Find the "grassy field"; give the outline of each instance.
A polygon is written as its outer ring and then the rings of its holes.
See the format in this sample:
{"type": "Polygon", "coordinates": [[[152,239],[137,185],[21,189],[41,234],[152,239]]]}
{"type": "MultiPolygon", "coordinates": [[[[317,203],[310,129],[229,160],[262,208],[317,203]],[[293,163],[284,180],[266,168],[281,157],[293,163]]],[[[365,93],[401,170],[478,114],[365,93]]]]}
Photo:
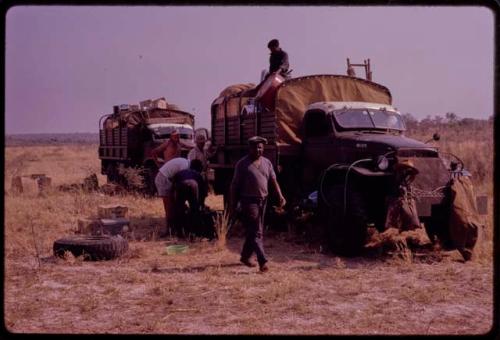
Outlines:
{"type": "MultiPolygon", "coordinates": [[[[482,232],[473,261],[463,263],[458,252],[434,252],[403,259],[396,256],[344,258],[322,252],[314,246],[306,244],[292,234],[268,232],[265,236],[265,247],[270,260],[270,272],[262,274],[255,269],[241,266],[238,261],[243,238],[235,236],[228,239],[225,248],[214,242],[202,241],[190,243],[187,254],[165,255],[165,246],[179,241],[174,238],[159,239],[156,234],[163,225],[163,207],[159,198],[148,199],[130,194],[111,196],[99,193],[49,191],[45,196],[39,196],[34,185],[21,194],[14,194],[10,189],[12,176],[44,173],[52,178],[52,186],[82,182],[88,174],[100,172],[96,145],[7,146],[5,151],[4,284],[4,322],[8,330],[15,333],[228,334],[480,334],[489,332],[493,320],[492,213],[485,219],[486,229],[482,232]],[[53,241],[76,231],[78,218],[96,216],[98,205],[120,203],[129,207],[128,217],[138,232],[136,239],[129,241],[129,252],[117,260],[90,262],[72,256],[62,259],[52,257],[53,241]]],[[[451,149],[469,165],[477,179],[476,190],[489,195],[491,212],[492,204],[493,138],[475,138],[474,133],[463,139],[467,131],[453,136],[452,130],[443,130],[442,149],[451,149]]],[[[211,196],[208,201],[210,206],[221,208],[220,197],[211,196]]],[[[105,177],[98,175],[100,185],[105,184],[105,177]]],[[[419,130],[410,133],[418,137],[419,130]]]]}

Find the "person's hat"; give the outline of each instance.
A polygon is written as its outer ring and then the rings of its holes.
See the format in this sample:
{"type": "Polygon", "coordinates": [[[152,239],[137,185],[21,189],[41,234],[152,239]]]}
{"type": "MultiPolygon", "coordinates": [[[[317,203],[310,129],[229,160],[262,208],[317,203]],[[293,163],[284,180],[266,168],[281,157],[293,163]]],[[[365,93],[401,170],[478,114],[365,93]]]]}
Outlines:
{"type": "Polygon", "coordinates": [[[195,141],[198,142],[206,142],[206,136],[203,134],[198,134],[197,136],[196,134],[195,141]]]}
{"type": "Polygon", "coordinates": [[[267,139],[259,136],[254,136],[248,139],[248,144],[256,144],[260,143],[267,144],[267,139]]]}
{"type": "Polygon", "coordinates": [[[174,129],[171,133],[171,135],[174,135],[179,134],[179,130],[178,129],[174,129]]]}

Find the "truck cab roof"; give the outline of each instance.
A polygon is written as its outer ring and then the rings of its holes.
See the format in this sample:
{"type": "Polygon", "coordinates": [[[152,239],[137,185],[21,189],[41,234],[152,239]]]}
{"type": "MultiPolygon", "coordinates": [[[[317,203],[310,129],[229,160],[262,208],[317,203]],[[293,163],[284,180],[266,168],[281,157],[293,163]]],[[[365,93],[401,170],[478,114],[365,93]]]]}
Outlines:
{"type": "Polygon", "coordinates": [[[399,112],[396,108],[391,105],[384,104],[378,103],[365,102],[351,101],[327,101],[323,102],[317,102],[309,105],[307,110],[315,110],[313,109],[321,110],[325,112],[328,112],[345,109],[371,109],[380,110],[380,109],[394,112],[399,114],[399,112]]]}

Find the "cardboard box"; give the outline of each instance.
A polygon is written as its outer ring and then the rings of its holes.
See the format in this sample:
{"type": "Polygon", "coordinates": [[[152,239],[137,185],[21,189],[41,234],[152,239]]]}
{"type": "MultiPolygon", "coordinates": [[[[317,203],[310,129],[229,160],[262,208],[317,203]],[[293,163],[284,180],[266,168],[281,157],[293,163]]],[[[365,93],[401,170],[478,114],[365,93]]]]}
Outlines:
{"type": "Polygon", "coordinates": [[[166,98],[161,98],[154,100],[152,103],[152,107],[155,108],[163,109],[167,109],[167,103],[165,99],[166,98]]]}
{"type": "Polygon", "coordinates": [[[106,205],[98,206],[98,215],[100,219],[108,219],[125,218],[128,212],[128,207],[123,205],[117,204],[113,204],[111,205],[106,205]]]}
{"type": "Polygon", "coordinates": [[[148,100],[141,101],[140,104],[140,108],[143,110],[150,109],[152,106],[152,100],[148,99],[148,100]]]}
{"type": "Polygon", "coordinates": [[[129,220],[125,218],[115,218],[111,219],[101,219],[99,220],[102,234],[114,235],[118,235],[119,234],[123,236],[124,235],[128,232],[130,231],[129,222],[129,220]]]}
{"type": "Polygon", "coordinates": [[[100,230],[100,224],[98,220],[85,218],[79,218],[77,224],[78,222],[78,226],[77,233],[81,234],[92,235],[93,235],[97,234],[100,230]]]}

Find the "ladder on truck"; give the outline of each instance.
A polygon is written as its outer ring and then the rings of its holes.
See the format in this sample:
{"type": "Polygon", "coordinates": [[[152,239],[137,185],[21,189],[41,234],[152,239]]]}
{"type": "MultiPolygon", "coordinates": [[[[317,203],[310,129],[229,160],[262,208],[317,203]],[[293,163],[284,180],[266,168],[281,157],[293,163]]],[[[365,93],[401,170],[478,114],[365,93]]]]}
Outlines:
{"type": "Polygon", "coordinates": [[[370,65],[370,59],[365,60],[364,59],[363,64],[353,64],[351,63],[349,58],[347,58],[347,75],[352,77],[356,76],[355,72],[354,67],[364,67],[365,71],[365,75],[367,80],[372,81],[372,73],[370,65]]]}

